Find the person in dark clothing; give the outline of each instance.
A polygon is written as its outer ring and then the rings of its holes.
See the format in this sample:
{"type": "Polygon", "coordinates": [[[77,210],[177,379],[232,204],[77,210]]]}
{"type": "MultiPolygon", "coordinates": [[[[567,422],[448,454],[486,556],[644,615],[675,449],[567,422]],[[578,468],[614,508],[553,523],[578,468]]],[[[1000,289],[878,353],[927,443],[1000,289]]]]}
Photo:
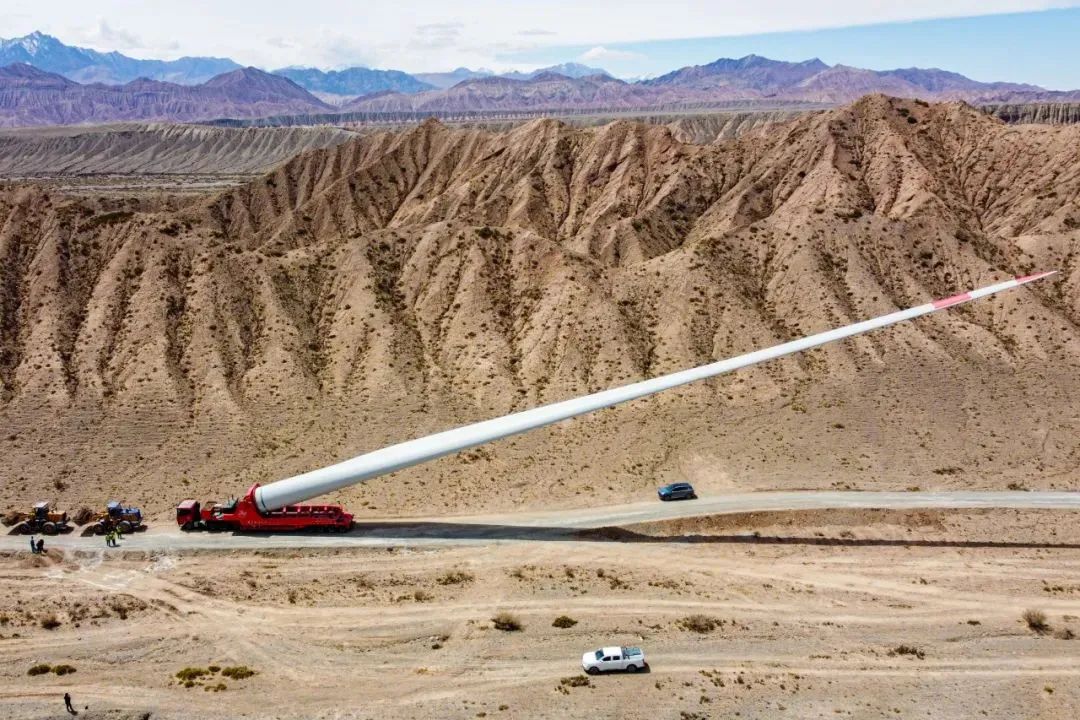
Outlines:
{"type": "Polygon", "coordinates": [[[45,543],[43,538],[37,540],[37,553],[42,555],[45,551],[44,547],[45,543]]]}
{"type": "Polygon", "coordinates": [[[73,708],[71,700],[71,697],[69,693],[64,694],[65,707],[68,712],[73,715],[77,715],[78,711],[73,708]]]}
{"type": "Polygon", "coordinates": [[[37,550],[34,537],[32,534],[30,537],[30,546],[32,553],[36,554],[37,550]]]}

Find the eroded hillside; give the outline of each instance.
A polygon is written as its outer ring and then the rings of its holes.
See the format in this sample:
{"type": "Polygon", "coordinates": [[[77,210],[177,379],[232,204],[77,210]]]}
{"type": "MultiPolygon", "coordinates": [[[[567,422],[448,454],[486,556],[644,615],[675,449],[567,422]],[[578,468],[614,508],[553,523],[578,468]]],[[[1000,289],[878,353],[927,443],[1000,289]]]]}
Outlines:
{"type": "Polygon", "coordinates": [[[8,186],[0,197],[0,412],[4,500],[25,503],[50,494],[71,505],[118,493],[163,512],[182,494],[224,494],[427,431],[717,359],[1036,269],[1061,269],[1052,282],[492,446],[347,491],[341,498],[375,515],[534,503],[569,505],[635,497],[662,479],[689,478],[707,488],[1076,485],[1075,387],[1080,376],[1080,279],[1075,252],[1080,235],[1080,127],[1007,126],[961,104],[933,105],[874,96],[846,108],[801,117],[713,145],[680,144],[668,128],[622,122],[588,130],[540,120],[503,133],[447,128],[433,121],[406,132],[370,134],[330,148],[305,152],[256,181],[168,212],[114,199],[72,198],[33,185],[8,186]]]}

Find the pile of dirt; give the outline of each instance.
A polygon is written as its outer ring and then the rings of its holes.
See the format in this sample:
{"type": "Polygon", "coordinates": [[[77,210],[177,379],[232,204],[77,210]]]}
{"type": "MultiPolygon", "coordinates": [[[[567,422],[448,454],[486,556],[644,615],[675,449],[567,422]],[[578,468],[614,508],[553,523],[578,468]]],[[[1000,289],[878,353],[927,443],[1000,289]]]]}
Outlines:
{"type": "Polygon", "coordinates": [[[372,482],[339,495],[361,513],[386,515],[628,500],[664,480],[691,479],[702,489],[824,487],[1075,486],[1080,452],[1074,425],[1080,350],[1077,244],[1080,234],[1080,127],[1008,126],[962,104],[933,105],[873,95],[847,108],[813,114],[712,145],[684,145],[667,128],[624,122],[586,129],[540,120],[501,134],[428,123],[402,133],[372,133],[330,148],[305,152],[249,184],[168,209],[154,209],[141,200],[74,197],[28,183],[0,189],[0,470],[6,478],[0,500],[22,504],[50,494],[64,505],[99,504],[107,492],[165,513],[180,494],[218,495],[452,425],[703,363],[1039,269],[1062,270],[1053,280],[906,325],[602,413],[372,482]]]}

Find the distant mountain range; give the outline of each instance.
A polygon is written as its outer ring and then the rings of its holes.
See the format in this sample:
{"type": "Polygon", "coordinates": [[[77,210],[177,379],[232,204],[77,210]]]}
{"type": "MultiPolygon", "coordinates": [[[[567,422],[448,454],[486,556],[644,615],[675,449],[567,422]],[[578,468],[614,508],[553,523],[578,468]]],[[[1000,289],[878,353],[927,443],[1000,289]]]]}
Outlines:
{"type": "Polygon", "coordinates": [[[117,120],[204,120],[220,118],[254,118],[278,115],[324,115],[336,112],[386,113],[531,112],[708,108],[740,103],[759,105],[800,104],[827,105],[846,103],[871,93],[934,100],[961,100],[976,103],[1080,102],[1080,92],[1053,92],[1028,84],[977,81],[946,70],[913,68],[878,71],[824,63],[817,58],[800,62],[777,61],[754,55],[681,68],[659,77],[632,82],[615,79],[601,69],[571,62],[533,71],[501,74],[464,68],[445,73],[408,73],[357,67],[333,72],[307,68],[286,68],[270,73],[219,58],[183,58],[174,61],[138,60],[114,52],[106,53],[68,46],[50,36],[35,32],[25,37],[0,42],[0,126],[110,122],[117,120]]]}
{"type": "Polygon", "coordinates": [[[59,125],[112,122],[122,120],[190,121],[217,118],[247,118],[286,114],[324,113],[334,109],[290,80],[252,68],[243,68],[219,75],[200,85],[182,85],[141,78],[122,85],[79,84],[58,74],[46,72],[26,64],[18,63],[0,68],[0,126],[59,125]]]}
{"type": "Polygon", "coordinates": [[[1080,93],[1053,93],[1033,85],[978,82],[955,73],[934,69],[867,70],[840,65],[830,66],[817,59],[800,62],[785,62],[752,55],[737,59],[721,59],[706,65],[686,67],[660,77],[631,83],[603,75],[571,77],[550,72],[541,73],[523,81],[499,76],[467,79],[451,87],[411,94],[388,93],[358,98],[342,108],[352,111],[441,113],[467,111],[552,110],[630,110],[698,108],[741,102],[757,104],[780,103],[801,103],[830,105],[850,102],[870,93],[934,100],[963,100],[976,103],[1080,100],[1080,93]]]}
{"type": "Polygon", "coordinates": [[[361,67],[354,67],[339,71],[324,71],[313,68],[285,68],[272,71],[276,75],[288,78],[300,86],[312,92],[323,93],[342,96],[357,96],[389,91],[405,93],[412,93],[436,89],[435,85],[423,81],[412,75],[397,70],[378,70],[361,67]]]}
{"type": "Polygon", "coordinates": [[[171,61],[134,59],[117,52],[106,53],[66,45],[56,38],[39,32],[35,32],[23,37],[0,41],[0,66],[16,63],[26,63],[45,71],[58,74],[80,83],[122,84],[141,78],[184,84],[196,84],[204,82],[217,75],[241,68],[241,65],[227,58],[199,57],[185,57],[171,61]]]}

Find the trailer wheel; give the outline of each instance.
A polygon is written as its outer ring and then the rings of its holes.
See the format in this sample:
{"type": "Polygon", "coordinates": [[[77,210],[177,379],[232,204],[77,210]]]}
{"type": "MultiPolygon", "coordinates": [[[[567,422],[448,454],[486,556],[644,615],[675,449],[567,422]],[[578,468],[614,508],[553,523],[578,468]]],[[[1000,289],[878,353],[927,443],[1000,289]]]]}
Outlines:
{"type": "Polygon", "coordinates": [[[41,530],[43,534],[52,536],[57,534],[57,527],[55,523],[51,522],[47,522],[42,525],[41,530]]]}

